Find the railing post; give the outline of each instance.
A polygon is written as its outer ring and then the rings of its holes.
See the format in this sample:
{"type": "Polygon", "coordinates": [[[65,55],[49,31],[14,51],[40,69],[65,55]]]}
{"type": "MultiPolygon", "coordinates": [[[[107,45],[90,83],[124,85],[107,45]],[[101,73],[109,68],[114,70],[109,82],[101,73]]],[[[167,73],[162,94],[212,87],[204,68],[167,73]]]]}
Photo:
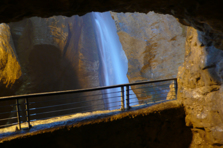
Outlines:
{"type": "Polygon", "coordinates": [[[175,98],[177,99],[177,92],[178,88],[177,79],[175,79],[174,83],[175,81],[175,94],[176,94],[175,98]]]}
{"type": "Polygon", "coordinates": [[[25,101],[26,113],[26,117],[28,124],[28,125],[29,130],[32,126],[30,124],[30,119],[29,106],[28,98],[26,96],[25,101]]]}
{"type": "Polygon", "coordinates": [[[21,125],[20,116],[19,103],[18,99],[16,99],[16,106],[17,116],[18,126],[18,130],[21,130],[21,125]]]}
{"type": "Polygon", "coordinates": [[[126,88],[126,105],[128,111],[130,108],[129,95],[129,85],[127,85],[126,88]]]}
{"type": "Polygon", "coordinates": [[[124,110],[124,86],[121,86],[121,110],[124,110]]]}

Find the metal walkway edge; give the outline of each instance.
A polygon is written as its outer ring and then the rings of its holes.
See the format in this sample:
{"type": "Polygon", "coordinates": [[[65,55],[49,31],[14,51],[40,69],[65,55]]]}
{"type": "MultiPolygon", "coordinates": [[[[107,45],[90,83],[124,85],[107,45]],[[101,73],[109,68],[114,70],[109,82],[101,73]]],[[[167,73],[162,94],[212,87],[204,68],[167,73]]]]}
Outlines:
{"type": "Polygon", "coordinates": [[[30,94],[26,95],[22,95],[5,97],[0,97],[0,128],[8,127],[14,125],[18,125],[16,129],[21,130],[21,123],[27,123],[27,127],[28,129],[32,127],[30,121],[46,119],[63,115],[67,115],[72,114],[83,112],[88,112],[100,110],[118,109],[119,108],[124,111],[130,109],[132,105],[138,104],[142,104],[154,102],[158,102],[161,100],[166,100],[176,99],[177,91],[177,81],[176,77],[171,79],[167,79],[151,81],[124,84],[93,88],[85,89],[71,90],[51,92],[30,94]],[[133,99],[137,99],[139,102],[132,102],[133,99]],[[111,106],[112,102],[115,106],[111,106]],[[108,100],[114,100],[113,102],[108,100]]]}

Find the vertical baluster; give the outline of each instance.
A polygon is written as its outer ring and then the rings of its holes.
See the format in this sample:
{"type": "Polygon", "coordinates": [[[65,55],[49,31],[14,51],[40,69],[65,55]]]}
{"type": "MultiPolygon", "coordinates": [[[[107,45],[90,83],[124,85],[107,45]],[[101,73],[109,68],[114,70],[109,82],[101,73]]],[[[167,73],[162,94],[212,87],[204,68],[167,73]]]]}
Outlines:
{"type": "Polygon", "coordinates": [[[130,102],[129,97],[129,85],[127,85],[126,88],[126,106],[128,111],[130,108],[130,104],[129,100],[130,102]]]}
{"type": "Polygon", "coordinates": [[[124,86],[121,86],[121,110],[124,110],[124,86]]]}
{"type": "Polygon", "coordinates": [[[25,98],[25,102],[26,112],[26,118],[28,125],[29,130],[32,126],[30,124],[30,119],[29,106],[28,98],[25,98]]]}
{"type": "Polygon", "coordinates": [[[19,105],[19,101],[18,100],[20,99],[16,99],[16,106],[17,116],[18,126],[18,130],[21,130],[21,126],[20,113],[19,105]]]}
{"type": "Polygon", "coordinates": [[[177,79],[174,80],[175,84],[175,94],[176,94],[175,98],[177,99],[177,92],[178,88],[177,79]]]}

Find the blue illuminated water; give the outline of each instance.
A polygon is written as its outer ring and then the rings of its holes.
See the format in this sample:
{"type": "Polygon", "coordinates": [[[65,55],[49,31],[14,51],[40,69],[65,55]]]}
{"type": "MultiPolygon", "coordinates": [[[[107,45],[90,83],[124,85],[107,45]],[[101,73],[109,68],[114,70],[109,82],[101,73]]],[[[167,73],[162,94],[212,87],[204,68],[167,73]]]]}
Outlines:
{"type": "MultiPolygon", "coordinates": [[[[98,13],[99,12],[94,12],[92,13],[94,22],[98,48],[99,50],[104,76],[104,85],[107,86],[119,84],[129,83],[127,76],[128,66],[128,61],[126,57],[125,53],[123,50],[117,34],[117,31],[114,20],[112,18],[110,12],[98,13]]],[[[114,109],[116,108],[111,106],[116,106],[113,102],[120,101],[120,97],[114,97],[114,94],[108,94],[115,91],[120,91],[120,87],[119,89],[114,90],[107,90],[108,95],[106,96],[108,97],[109,109],[114,109]]],[[[138,99],[134,96],[131,97],[135,99],[130,99],[130,102],[136,102],[131,104],[132,105],[138,104],[137,100],[138,99]]],[[[132,90],[131,93],[133,94],[132,90]]]]}

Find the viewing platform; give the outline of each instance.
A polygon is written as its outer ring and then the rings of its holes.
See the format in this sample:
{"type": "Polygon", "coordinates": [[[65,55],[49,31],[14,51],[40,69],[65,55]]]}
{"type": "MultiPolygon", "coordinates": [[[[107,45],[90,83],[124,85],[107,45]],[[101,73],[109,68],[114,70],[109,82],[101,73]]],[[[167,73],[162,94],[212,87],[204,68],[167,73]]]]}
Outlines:
{"type": "MultiPolygon", "coordinates": [[[[3,118],[6,116],[0,116],[0,121],[8,120],[6,124],[2,124],[0,130],[0,142],[6,144],[12,140],[31,137],[54,132],[63,130],[76,129],[79,127],[86,127],[97,124],[106,124],[115,122],[116,120],[121,122],[127,118],[131,123],[134,117],[145,116],[160,112],[174,108],[181,108],[180,104],[176,101],[177,89],[177,79],[167,79],[165,80],[161,80],[145,82],[133,83],[110,86],[87,89],[63,91],[55,92],[24,95],[0,98],[0,101],[8,101],[13,100],[16,104],[5,105],[0,107],[14,106],[15,110],[11,110],[10,113],[6,112],[1,112],[1,114],[6,114],[11,116],[8,118],[3,118]],[[101,104],[92,103],[87,106],[81,106],[86,102],[93,102],[99,98],[104,102],[101,104]],[[111,101],[108,106],[104,100],[109,97],[117,99],[111,107],[111,101]],[[138,100],[137,104],[131,101],[136,96],[138,100]],[[76,97],[81,98],[88,98],[83,101],[75,99],[76,97]],[[70,100],[70,102],[58,102],[66,99],[70,100]],[[13,124],[10,120],[16,121],[13,124]],[[108,89],[112,90],[108,94],[108,89]],[[16,113],[13,117],[11,113],[16,113]],[[75,106],[73,105],[80,104],[80,106],[75,106]]],[[[106,131],[110,129],[102,129],[106,131]]],[[[120,128],[123,128],[120,124],[120,128]]]]}

